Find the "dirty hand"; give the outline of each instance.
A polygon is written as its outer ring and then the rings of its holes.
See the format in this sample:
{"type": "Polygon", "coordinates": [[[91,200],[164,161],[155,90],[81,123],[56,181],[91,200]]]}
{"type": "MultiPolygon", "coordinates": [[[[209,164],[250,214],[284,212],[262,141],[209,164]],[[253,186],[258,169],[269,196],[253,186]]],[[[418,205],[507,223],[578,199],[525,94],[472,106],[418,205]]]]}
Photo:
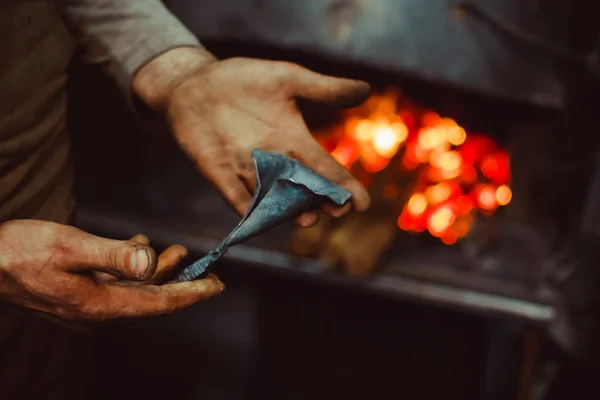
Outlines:
{"type": "Polygon", "coordinates": [[[137,236],[128,241],[111,240],[92,235],[70,226],[35,220],[13,220],[0,225],[0,300],[35,310],[51,318],[57,317],[64,321],[95,323],[126,318],[145,317],[175,312],[221,292],[225,286],[214,276],[192,282],[159,285],[186,254],[185,248],[176,245],[168,249],[157,258],[144,236],[137,236]]]}
{"type": "MultiPolygon", "coordinates": [[[[156,58],[140,70],[134,80],[134,89],[139,97],[155,110],[166,113],[175,136],[183,149],[196,163],[205,176],[213,182],[221,193],[241,215],[250,207],[256,180],[251,154],[254,148],[286,154],[296,158],[318,173],[351,192],[353,208],[358,211],[367,210],[370,201],[369,195],[361,184],[356,180],[321,147],[308,130],[295,102],[300,98],[327,105],[342,107],[356,106],[366,99],[371,88],[365,82],[324,76],[292,63],[240,58],[217,61],[203,50],[182,48],[170,51],[156,58]]],[[[297,222],[304,226],[313,225],[317,220],[316,211],[301,216],[297,222]]],[[[349,210],[350,204],[338,209],[329,204],[322,210],[334,216],[340,216],[349,210]]]]}

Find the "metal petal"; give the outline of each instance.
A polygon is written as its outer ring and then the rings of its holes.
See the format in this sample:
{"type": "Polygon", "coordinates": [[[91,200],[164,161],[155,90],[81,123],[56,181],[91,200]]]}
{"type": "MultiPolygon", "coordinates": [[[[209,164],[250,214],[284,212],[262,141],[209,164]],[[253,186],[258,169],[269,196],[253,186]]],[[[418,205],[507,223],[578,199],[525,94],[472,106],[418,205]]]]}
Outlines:
{"type": "Polygon", "coordinates": [[[329,201],[340,206],[350,199],[351,193],[317,174],[312,170],[299,162],[277,153],[265,152],[255,148],[252,154],[257,176],[257,188],[251,206],[239,223],[225,239],[211,252],[185,269],[178,277],[178,281],[189,281],[195,279],[204,273],[209,267],[226,253],[229,247],[247,240],[262,233],[271,228],[306,211],[316,208],[324,201],[329,201]]]}

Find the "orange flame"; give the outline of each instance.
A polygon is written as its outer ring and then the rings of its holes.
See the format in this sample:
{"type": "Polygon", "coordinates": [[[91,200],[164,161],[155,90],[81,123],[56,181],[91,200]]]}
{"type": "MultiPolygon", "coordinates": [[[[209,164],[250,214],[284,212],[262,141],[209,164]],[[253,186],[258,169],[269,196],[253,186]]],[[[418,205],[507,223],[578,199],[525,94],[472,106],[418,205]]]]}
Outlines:
{"type": "Polygon", "coordinates": [[[491,186],[485,186],[479,190],[477,200],[478,198],[478,203],[481,208],[485,210],[492,210],[496,208],[498,204],[496,200],[496,189],[491,186]]]}
{"type": "Polygon", "coordinates": [[[453,211],[450,207],[446,206],[440,208],[431,214],[428,221],[428,229],[432,235],[437,236],[441,236],[454,222],[456,217],[453,211]]]}
{"type": "MultiPolygon", "coordinates": [[[[470,134],[453,119],[443,117],[432,111],[420,111],[410,101],[403,105],[400,92],[393,88],[382,93],[373,95],[361,106],[347,111],[344,123],[333,129],[337,144],[331,144],[331,139],[319,140],[339,163],[348,168],[358,162],[367,173],[361,180],[368,180],[369,175],[387,168],[398,153],[404,151],[397,166],[405,173],[418,173],[416,190],[409,197],[397,222],[401,230],[420,232],[427,230],[449,246],[467,235],[474,217],[479,211],[488,216],[499,207],[510,203],[512,196],[508,153],[502,150],[489,136],[470,134]],[[421,164],[425,168],[417,169],[421,164]]],[[[400,201],[403,188],[392,181],[383,186],[381,196],[389,201],[400,201]]]]}
{"type": "Polygon", "coordinates": [[[418,216],[424,213],[427,208],[427,200],[426,196],[421,193],[416,193],[412,195],[407,204],[407,208],[410,213],[415,216],[418,216]]]}
{"type": "Polygon", "coordinates": [[[506,185],[501,185],[496,189],[495,196],[496,201],[500,206],[504,206],[508,204],[512,198],[512,192],[510,188],[506,185]]]}

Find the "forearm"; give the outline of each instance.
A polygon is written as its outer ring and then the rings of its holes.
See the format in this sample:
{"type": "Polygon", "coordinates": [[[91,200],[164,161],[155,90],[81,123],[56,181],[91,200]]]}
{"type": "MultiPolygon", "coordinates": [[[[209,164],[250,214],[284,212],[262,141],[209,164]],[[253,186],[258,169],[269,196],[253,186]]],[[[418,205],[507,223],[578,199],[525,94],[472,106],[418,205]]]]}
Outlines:
{"type": "Polygon", "coordinates": [[[156,57],[139,69],[133,79],[132,89],[135,94],[149,107],[155,111],[162,112],[167,104],[170,93],[181,81],[208,65],[216,61],[215,57],[206,50],[198,48],[176,48],[160,55],[156,57]]]}
{"type": "Polygon", "coordinates": [[[114,74],[122,86],[129,90],[133,84],[134,78],[143,66],[160,56],[169,53],[158,66],[155,62],[153,70],[163,71],[160,75],[153,74],[157,85],[170,79],[167,72],[177,75],[183,73],[184,65],[196,64],[198,57],[207,60],[213,57],[201,45],[195,36],[184,27],[164,6],[160,0],[62,0],[62,9],[65,19],[76,28],[76,32],[98,44],[110,59],[114,74]]]}

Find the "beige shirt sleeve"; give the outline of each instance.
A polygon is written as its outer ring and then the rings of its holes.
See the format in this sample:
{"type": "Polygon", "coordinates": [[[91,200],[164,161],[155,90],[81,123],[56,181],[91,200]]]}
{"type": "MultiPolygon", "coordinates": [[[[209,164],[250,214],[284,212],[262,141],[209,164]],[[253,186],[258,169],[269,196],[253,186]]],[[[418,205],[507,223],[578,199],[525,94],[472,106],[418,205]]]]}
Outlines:
{"type": "Polygon", "coordinates": [[[61,0],[61,9],[65,20],[73,28],[84,49],[87,60],[93,62],[108,62],[110,70],[124,90],[129,92],[132,78],[139,69],[149,61],[160,54],[177,47],[202,47],[197,39],[163,4],[160,0],[61,0]]]}

